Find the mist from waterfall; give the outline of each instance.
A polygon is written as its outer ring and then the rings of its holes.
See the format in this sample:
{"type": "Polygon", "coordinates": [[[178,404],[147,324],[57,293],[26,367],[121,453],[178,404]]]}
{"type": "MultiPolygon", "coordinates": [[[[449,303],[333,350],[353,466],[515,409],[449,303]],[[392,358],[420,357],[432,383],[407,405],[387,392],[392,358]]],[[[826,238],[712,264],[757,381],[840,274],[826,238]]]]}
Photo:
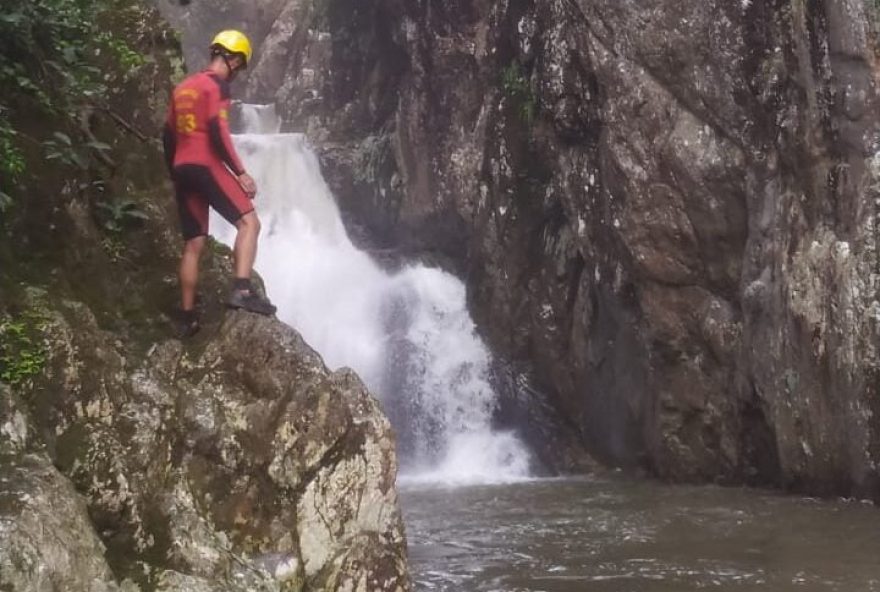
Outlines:
{"type": "MultiPolygon", "coordinates": [[[[466,306],[465,287],[459,279],[441,270],[416,264],[389,273],[349,241],[333,196],[322,177],[319,162],[303,135],[278,133],[280,127],[273,107],[247,105],[242,109],[246,133],[235,137],[236,147],[260,189],[255,204],[263,225],[256,268],[265,281],[269,297],[278,307],[278,318],[297,329],[322,356],[329,368],[352,367],[380,400],[397,433],[402,479],[463,483],[505,482],[528,478],[530,454],[515,434],[491,429],[498,398],[489,381],[491,356],[477,335],[466,306]]],[[[235,230],[212,213],[211,226],[214,237],[231,246],[235,230]]]]}

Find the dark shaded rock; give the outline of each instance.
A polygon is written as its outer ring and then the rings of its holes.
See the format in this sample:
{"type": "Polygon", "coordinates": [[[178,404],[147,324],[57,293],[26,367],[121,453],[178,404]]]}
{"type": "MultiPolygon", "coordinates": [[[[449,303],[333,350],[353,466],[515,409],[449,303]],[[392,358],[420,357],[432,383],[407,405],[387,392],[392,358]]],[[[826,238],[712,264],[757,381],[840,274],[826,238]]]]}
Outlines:
{"type": "Polygon", "coordinates": [[[553,476],[563,472],[594,473],[602,470],[601,465],[592,458],[583,454],[579,438],[581,428],[570,421],[567,425],[565,420],[546,398],[544,388],[536,383],[534,373],[527,369],[496,361],[493,365],[492,386],[498,394],[498,402],[493,427],[498,430],[515,432],[527,445],[532,456],[530,469],[537,476],[553,476]]]}
{"type": "Polygon", "coordinates": [[[268,69],[253,97],[276,99],[290,129],[306,130],[323,151],[327,173],[344,209],[381,244],[394,249],[440,252],[467,276],[474,316],[501,357],[531,366],[551,406],[574,421],[584,446],[612,465],[645,467],[666,479],[762,483],[818,493],[878,497],[878,338],[880,261],[877,252],[878,194],[876,52],[877,8],[869,2],[828,0],[810,3],[755,0],[742,2],[581,0],[422,2],[332,0],[310,10],[301,1],[302,20],[275,20],[277,35],[261,48],[268,69]],[[321,100],[303,103],[307,90],[321,100]]]}

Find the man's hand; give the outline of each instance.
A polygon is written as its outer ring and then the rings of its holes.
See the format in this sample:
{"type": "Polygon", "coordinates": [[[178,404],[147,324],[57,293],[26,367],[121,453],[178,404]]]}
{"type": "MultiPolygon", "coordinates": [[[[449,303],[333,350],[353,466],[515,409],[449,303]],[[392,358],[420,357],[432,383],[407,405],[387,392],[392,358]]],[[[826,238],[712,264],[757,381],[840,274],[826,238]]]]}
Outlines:
{"type": "Polygon", "coordinates": [[[257,191],[257,187],[255,181],[248,173],[244,173],[238,177],[238,181],[243,189],[246,193],[250,199],[254,199],[256,195],[257,191]]]}

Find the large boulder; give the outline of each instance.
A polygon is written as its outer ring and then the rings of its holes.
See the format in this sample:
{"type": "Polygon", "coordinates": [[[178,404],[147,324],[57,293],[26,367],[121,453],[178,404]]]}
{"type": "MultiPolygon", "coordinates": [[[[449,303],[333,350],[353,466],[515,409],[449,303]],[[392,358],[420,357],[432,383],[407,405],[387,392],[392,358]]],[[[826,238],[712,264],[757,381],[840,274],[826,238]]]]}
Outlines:
{"type": "Polygon", "coordinates": [[[70,481],[58,472],[45,455],[36,454],[0,455],[0,587],[4,590],[42,592],[65,590],[72,592],[115,592],[121,589],[132,590],[127,586],[120,589],[105,558],[105,548],[92,527],[83,498],[75,491],[70,481]]]}
{"type": "Polygon", "coordinates": [[[4,590],[25,590],[37,592],[62,589],[74,592],[107,592],[120,590],[105,557],[106,549],[96,533],[89,518],[85,501],[66,478],[54,467],[47,456],[37,449],[35,436],[25,403],[6,386],[0,385],[0,506],[0,587],[4,590]]]}
{"type": "MultiPolygon", "coordinates": [[[[275,320],[240,312],[231,314],[210,334],[186,348],[176,339],[154,344],[141,359],[130,360],[112,334],[102,331],[90,309],[79,303],[66,301],[46,309],[47,371],[29,395],[32,420],[26,420],[20,404],[5,408],[3,428],[19,443],[2,469],[2,495],[31,500],[24,489],[33,489],[34,512],[7,512],[3,543],[12,563],[36,549],[43,555],[27,558],[34,573],[47,573],[73,590],[104,590],[83,582],[114,586],[112,574],[158,590],[336,590],[363,581],[372,589],[407,590],[405,542],[395,486],[396,472],[395,442],[388,421],[358,378],[347,369],[332,374],[295,331],[275,320]],[[58,517],[56,547],[28,543],[21,533],[40,533],[39,511],[49,512],[54,501],[75,508],[58,517]],[[34,427],[61,474],[46,461],[23,456],[29,425],[34,427]],[[76,546],[63,544],[66,539],[81,539],[76,546]],[[83,557],[83,570],[76,569],[77,557],[83,557]],[[105,560],[98,534],[108,549],[105,560]]],[[[29,590],[24,579],[10,580],[13,590],[29,590]]]]}

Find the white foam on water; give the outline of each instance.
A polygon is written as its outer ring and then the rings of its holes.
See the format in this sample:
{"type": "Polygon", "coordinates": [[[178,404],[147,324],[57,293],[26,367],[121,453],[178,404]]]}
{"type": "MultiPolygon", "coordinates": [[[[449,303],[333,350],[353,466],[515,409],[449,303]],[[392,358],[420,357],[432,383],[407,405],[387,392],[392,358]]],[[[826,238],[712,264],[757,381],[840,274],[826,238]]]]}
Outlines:
{"type": "MultiPolygon", "coordinates": [[[[490,354],[478,336],[467,309],[463,282],[441,270],[414,264],[392,274],[380,268],[367,254],[357,249],[348,238],[334,199],[321,174],[318,160],[302,135],[277,133],[275,109],[245,105],[242,114],[248,128],[262,132],[235,136],[236,147],[259,188],[255,204],[263,225],[256,265],[281,320],[296,328],[331,368],[352,367],[380,399],[398,434],[403,480],[455,483],[495,483],[528,479],[530,454],[514,433],[492,430],[492,418],[498,399],[489,382],[490,354]]],[[[213,236],[231,246],[236,231],[213,213],[211,221],[213,236]]]]}
{"type": "Polygon", "coordinates": [[[516,483],[529,480],[529,460],[527,454],[521,454],[523,447],[516,435],[510,432],[486,432],[481,430],[476,432],[455,434],[451,439],[444,459],[435,467],[402,474],[400,478],[401,484],[412,485],[442,483],[454,485],[489,485],[516,483]]]}

